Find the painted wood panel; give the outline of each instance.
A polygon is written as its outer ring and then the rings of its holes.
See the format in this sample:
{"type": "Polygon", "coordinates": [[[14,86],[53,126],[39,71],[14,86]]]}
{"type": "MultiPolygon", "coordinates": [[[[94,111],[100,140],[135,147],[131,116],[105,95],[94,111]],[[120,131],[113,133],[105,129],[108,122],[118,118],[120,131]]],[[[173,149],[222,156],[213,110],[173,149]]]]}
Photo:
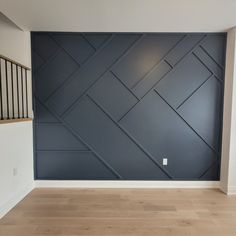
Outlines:
{"type": "Polygon", "coordinates": [[[34,123],[35,151],[35,179],[82,179],[167,180],[218,180],[220,171],[221,132],[224,79],[225,45],[226,35],[222,33],[210,34],[205,33],[201,34],[133,33],[76,33],[34,32],[32,36],[32,48],[34,109],[35,117],[34,123]],[[168,165],[162,165],[163,158],[168,158],[168,165]]]}

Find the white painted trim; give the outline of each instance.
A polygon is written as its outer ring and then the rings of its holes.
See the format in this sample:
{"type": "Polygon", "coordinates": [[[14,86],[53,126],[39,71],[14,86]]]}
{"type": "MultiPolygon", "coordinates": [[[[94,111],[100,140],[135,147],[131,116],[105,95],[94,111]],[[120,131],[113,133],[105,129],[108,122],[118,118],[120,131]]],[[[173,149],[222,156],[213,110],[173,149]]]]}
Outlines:
{"type": "Polygon", "coordinates": [[[0,219],[6,214],[17,204],[29,193],[34,189],[35,185],[35,184],[32,180],[32,182],[25,186],[25,187],[6,202],[0,205],[0,219]]]}
{"type": "MultiPolygon", "coordinates": [[[[6,214],[18,203],[29,193],[35,188],[141,188],[157,189],[160,188],[195,188],[200,189],[215,188],[219,188],[219,181],[72,181],[65,181],[43,180],[37,180],[32,182],[27,185],[19,192],[8,201],[0,206],[0,219],[6,214]]],[[[236,187],[231,187],[230,191],[227,191],[227,194],[236,194],[236,187]]]]}
{"type": "Polygon", "coordinates": [[[235,195],[236,193],[236,186],[229,186],[226,194],[229,195],[235,195]]]}
{"type": "Polygon", "coordinates": [[[219,181],[72,181],[67,181],[47,180],[36,180],[35,183],[35,187],[38,188],[219,188],[219,181]]]}
{"type": "Polygon", "coordinates": [[[227,186],[222,185],[221,181],[220,183],[220,187],[219,187],[221,191],[227,195],[228,195],[228,190],[227,186]]]}

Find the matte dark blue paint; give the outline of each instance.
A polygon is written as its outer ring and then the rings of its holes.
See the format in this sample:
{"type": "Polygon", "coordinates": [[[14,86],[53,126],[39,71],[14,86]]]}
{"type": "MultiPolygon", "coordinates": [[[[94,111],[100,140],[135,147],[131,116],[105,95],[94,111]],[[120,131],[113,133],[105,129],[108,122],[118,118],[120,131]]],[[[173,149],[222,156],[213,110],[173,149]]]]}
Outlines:
{"type": "Polygon", "coordinates": [[[33,32],[32,37],[33,91],[35,119],[34,123],[35,151],[35,179],[117,180],[218,180],[220,171],[221,134],[224,79],[225,48],[226,34],[221,33],[213,34],[115,33],[75,33],[33,32]],[[168,166],[162,166],[162,158],[168,158],[168,166]]]}

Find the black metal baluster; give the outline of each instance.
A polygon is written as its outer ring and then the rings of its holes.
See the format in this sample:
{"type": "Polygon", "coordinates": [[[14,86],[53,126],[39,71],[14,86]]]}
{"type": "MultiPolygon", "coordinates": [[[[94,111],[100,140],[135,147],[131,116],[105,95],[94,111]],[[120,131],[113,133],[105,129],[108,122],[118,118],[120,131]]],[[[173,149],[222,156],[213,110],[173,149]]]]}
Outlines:
{"type": "Polygon", "coordinates": [[[3,102],[2,87],[2,78],[1,63],[1,58],[0,60],[0,94],[1,108],[1,119],[3,119],[3,102]]]}
{"type": "Polygon", "coordinates": [[[19,70],[18,65],[16,65],[16,78],[17,82],[16,87],[17,85],[17,102],[18,110],[18,114],[17,118],[20,118],[20,104],[19,100],[20,102],[19,93],[19,78],[18,74],[19,70]]]}
{"type": "Polygon", "coordinates": [[[11,61],[11,78],[12,92],[12,118],[14,119],[15,118],[15,114],[13,113],[15,113],[14,104],[14,85],[13,81],[14,83],[13,78],[13,65],[11,61]]]}
{"type": "Polygon", "coordinates": [[[26,91],[25,89],[26,99],[26,109],[27,119],[29,117],[28,108],[28,93],[27,78],[27,71],[25,68],[25,83],[26,91]]]}
{"type": "Polygon", "coordinates": [[[24,118],[24,96],[23,81],[23,69],[21,66],[21,83],[22,97],[22,118],[24,118]]]}
{"type": "Polygon", "coordinates": [[[5,70],[6,74],[5,72],[6,76],[6,95],[7,109],[7,119],[11,118],[9,116],[9,101],[8,86],[8,73],[7,66],[7,62],[5,59],[5,70]]]}

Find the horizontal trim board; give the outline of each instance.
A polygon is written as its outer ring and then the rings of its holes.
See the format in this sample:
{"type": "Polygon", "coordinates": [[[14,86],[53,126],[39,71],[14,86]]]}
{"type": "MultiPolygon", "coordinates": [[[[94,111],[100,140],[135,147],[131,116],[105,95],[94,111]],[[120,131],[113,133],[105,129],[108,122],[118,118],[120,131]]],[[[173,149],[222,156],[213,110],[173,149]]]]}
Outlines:
{"type": "Polygon", "coordinates": [[[33,121],[33,119],[31,118],[19,118],[17,119],[6,119],[0,120],[0,124],[17,123],[20,122],[33,121]]]}
{"type": "Polygon", "coordinates": [[[35,183],[35,187],[38,188],[219,188],[219,181],[78,181],[64,180],[60,181],[50,180],[36,180],[35,183]]]}

